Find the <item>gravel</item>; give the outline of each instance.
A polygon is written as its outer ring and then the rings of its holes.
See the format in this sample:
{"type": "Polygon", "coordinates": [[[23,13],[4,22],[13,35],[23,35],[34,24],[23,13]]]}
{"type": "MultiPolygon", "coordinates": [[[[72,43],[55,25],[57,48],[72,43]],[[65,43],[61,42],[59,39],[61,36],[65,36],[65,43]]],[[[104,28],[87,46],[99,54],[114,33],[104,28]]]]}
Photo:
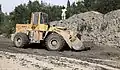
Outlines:
{"type": "Polygon", "coordinates": [[[104,14],[94,11],[87,12],[73,15],[73,16],[65,20],[55,21],[50,23],[51,26],[53,26],[53,25],[65,27],[73,31],[78,31],[81,35],[82,33],[82,37],[83,41],[93,41],[95,44],[100,45],[105,45],[119,47],[120,45],[120,40],[119,42],[120,36],[120,10],[114,10],[116,11],[112,11],[106,14],[104,14]]]}

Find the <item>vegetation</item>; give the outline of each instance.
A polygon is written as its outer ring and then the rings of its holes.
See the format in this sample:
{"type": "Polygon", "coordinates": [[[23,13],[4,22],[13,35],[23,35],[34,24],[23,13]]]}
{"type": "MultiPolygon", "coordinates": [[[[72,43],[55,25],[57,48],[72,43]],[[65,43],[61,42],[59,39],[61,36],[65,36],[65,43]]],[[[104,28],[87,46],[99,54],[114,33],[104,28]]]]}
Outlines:
{"type": "MultiPolygon", "coordinates": [[[[30,17],[32,12],[39,12],[39,11],[47,13],[49,16],[49,21],[61,20],[61,15],[62,11],[60,10],[64,7],[63,6],[53,5],[47,4],[42,1],[41,0],[41,4],[37,1],[32,2],[30,1],[29,0],[28,4],[23,4],[19,5],[16,7],[15,7],[14,11],[10,12],[8,16],[6,13],[4,13],[0,12],[0,33],[12,34],[10,33],[14,32],[15,29],[14,28],[16,23],[25,24],[30,22],[30,17]]],[[[68,0],[67,5],[67,10],[69,10],[65,13],[67,13],[67,18],[68,18],[73,15],[76,14],[80,13],[95,10],[93,11],[98,11],[104,14],[113,10],[115,10],[120,9],[120,0],[85,0],[77,3],[77,5],[74,4],[76,3],[72,3],[72,5],[69,0],[68,0]]],[[[1,5],[0,7],[1,9],[1,5]]]]}

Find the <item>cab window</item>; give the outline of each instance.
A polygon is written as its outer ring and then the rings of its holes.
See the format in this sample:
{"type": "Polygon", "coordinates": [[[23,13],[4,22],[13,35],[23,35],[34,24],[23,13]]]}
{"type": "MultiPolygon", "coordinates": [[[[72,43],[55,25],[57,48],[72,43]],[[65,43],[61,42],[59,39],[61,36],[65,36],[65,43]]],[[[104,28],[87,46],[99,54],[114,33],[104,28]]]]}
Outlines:
{"type": "Polygon", "coordinates": [[[40,18],[41,18],[40,23],[43,24],[47,24],[48,22],[48,15],[46,14],[41,13],[40,18]]]}
{"type": "Polygon", "coordinates": [[[37,13],[34,14],[34,19],[33,24],[36,24],[34,25],[38,24],[38,22],[39,14],[37,13]]]}

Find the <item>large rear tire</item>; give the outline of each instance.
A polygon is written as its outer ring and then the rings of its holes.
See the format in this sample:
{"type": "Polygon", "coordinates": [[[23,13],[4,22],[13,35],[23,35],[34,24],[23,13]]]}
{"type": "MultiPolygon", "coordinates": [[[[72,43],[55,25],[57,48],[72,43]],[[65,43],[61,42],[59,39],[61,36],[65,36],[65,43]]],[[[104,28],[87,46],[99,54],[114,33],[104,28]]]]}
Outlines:
{"type": "Polygon", "coordinates": [[[25,46],[29,44],[29,40],[27,35],[23,33],[17,33],[14,38],[14,42],[13,40],[15,47],[19,48],[23,48],[25,46]]]}
{"type": "Polygon", "coordinates": [[[58,51],[62,50],[66,43],[65,42],[65,41],[62,36],[56,33],[51,33],[50,36],[49,34],[45,40],[45,44],[48,50],[53,51],[58,51]]]}

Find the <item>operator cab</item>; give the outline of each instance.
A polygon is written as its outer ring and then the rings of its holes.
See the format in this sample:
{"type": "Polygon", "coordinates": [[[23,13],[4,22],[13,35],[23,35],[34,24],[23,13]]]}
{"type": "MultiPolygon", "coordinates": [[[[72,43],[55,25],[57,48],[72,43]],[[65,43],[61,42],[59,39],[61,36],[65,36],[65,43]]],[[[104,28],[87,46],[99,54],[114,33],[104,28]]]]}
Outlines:
{"type": "Polygon", "coordinates": [[[41,24],[48,24],[48,14],[41,12],[34,12],[36,13],[32,13],[32,18],[31,19],[32,23],[30,23],[36,25],[41,24]]]}
{"type": "Polygon", "coordinates": [[[48,20],[48,14],[41,12],[35,12],[33,13],[32,14],[31,22],[32,26],[33,31],[34,30],[47,31],[49,27],[48,20]]]}

